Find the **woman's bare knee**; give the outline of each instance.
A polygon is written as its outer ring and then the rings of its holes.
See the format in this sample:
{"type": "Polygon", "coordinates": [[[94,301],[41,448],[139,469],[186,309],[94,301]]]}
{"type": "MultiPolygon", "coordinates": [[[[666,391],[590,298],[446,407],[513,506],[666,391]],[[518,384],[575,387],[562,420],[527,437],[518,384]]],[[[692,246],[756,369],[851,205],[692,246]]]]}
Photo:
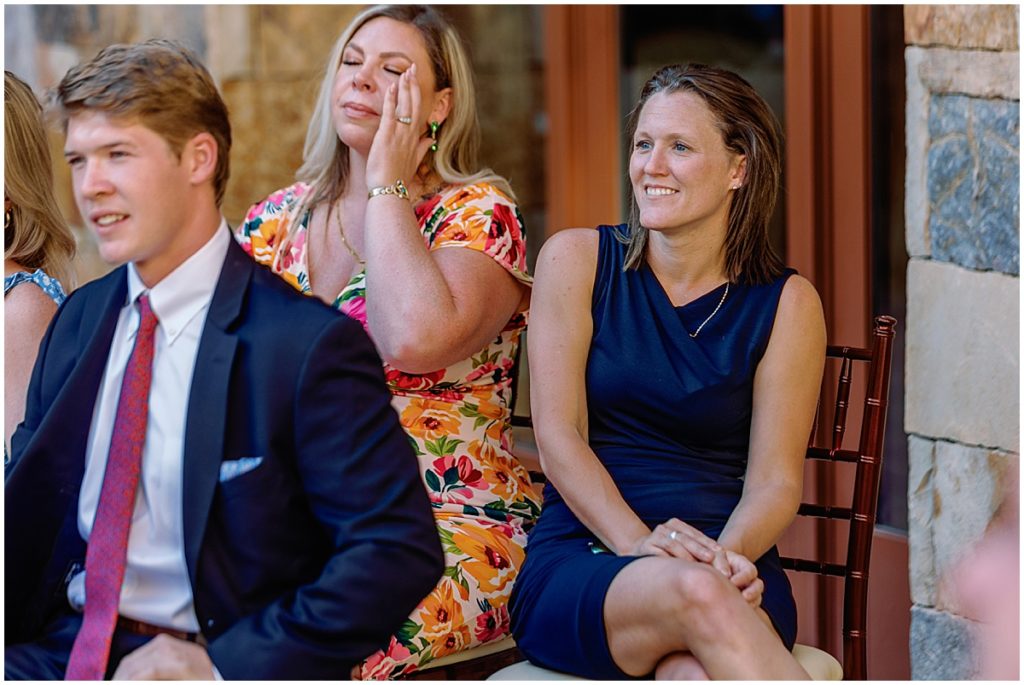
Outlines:
{"type": "Polygon", "coordinates": [[[709,676],[700,663],[692,653],[686,652],[679,652],[670,654],[661,660],[655,669],[655,680],[662,680],[683,681],[702,680],[710,680],[709,676]]]}
{"type": "Polygon", "coordinates": [[[679,564],[672,580],[672,586],[668,588],[672,602],[676,603],[681,615],[698,614],[703,617],[733,599],[732,594],[737,594],[727,579],[718,571],[709,565],[696,563],[679,564]]]}
{"type": "Polygon", "coordinates": [[[650,673],[666,655],[688,650],[679,625],[682,612],[682,594],[678,589],[678,568],[689,563],[674,559],[649,557],[635,561],[623,569],[611,583],[605,600],[604,613],[609,648],[614,661],[627,675],[640,676],[650,673]]]}

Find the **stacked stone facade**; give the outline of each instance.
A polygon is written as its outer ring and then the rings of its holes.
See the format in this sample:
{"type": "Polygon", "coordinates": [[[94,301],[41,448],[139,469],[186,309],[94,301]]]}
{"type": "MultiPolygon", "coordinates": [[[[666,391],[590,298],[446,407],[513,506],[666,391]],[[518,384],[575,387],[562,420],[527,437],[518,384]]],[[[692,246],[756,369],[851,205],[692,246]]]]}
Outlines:
{"type": "Polygon", "coordinates": [[[1019,462],[1019,15],[1016,6],[908,6],[905,10],[907,100],[906,239],[908,253],[906,345],[906,427],[909,443],[910,572],[912,601],[911,660],[913,679],[965,679],[978,675],[978,665],[971,646],[976,625],[954,592],[951,572],[983,534],[1003,494],[1003,482],[1019,462]]]}

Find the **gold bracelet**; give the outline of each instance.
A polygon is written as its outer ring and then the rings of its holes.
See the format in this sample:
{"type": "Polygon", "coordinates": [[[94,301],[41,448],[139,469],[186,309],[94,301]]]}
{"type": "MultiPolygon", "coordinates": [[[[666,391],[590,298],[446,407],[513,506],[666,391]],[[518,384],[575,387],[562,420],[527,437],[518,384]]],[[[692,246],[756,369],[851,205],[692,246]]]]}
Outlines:
{"type": "Polygon", "coordinates": [[[370,189],[368,193],[368,198],[384,195],[392,195],[404,199],[409,200],[409,194],[407,188],[401,179],[397,179],[393,185],[387,186],[381,186],[370,189]]]}

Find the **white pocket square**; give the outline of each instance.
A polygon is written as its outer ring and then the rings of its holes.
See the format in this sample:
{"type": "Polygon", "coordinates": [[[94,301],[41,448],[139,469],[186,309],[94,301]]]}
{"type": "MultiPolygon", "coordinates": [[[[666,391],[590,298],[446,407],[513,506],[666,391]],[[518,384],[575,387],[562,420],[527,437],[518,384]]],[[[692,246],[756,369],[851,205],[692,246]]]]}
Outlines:
{"type": "Polygon", "coordinates": [[[223,483],[227,482],[253,470],[259,466],[263,461],[263,456],[259,457],[247,457],[235,460],[229,460],[222,462],[220,468],[219,481],[223,483]]]}

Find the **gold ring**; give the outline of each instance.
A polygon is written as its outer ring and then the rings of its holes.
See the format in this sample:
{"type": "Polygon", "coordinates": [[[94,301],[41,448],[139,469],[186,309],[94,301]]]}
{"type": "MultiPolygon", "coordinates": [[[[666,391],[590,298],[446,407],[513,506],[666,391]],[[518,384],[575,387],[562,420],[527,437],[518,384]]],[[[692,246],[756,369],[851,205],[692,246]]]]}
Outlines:
{"type": "Polygon", "coordinates": [[[412,118],[408,116],[396,116],[396,120],[400,123],[408,125],[411,125],[412,121],[412,118]]]}

